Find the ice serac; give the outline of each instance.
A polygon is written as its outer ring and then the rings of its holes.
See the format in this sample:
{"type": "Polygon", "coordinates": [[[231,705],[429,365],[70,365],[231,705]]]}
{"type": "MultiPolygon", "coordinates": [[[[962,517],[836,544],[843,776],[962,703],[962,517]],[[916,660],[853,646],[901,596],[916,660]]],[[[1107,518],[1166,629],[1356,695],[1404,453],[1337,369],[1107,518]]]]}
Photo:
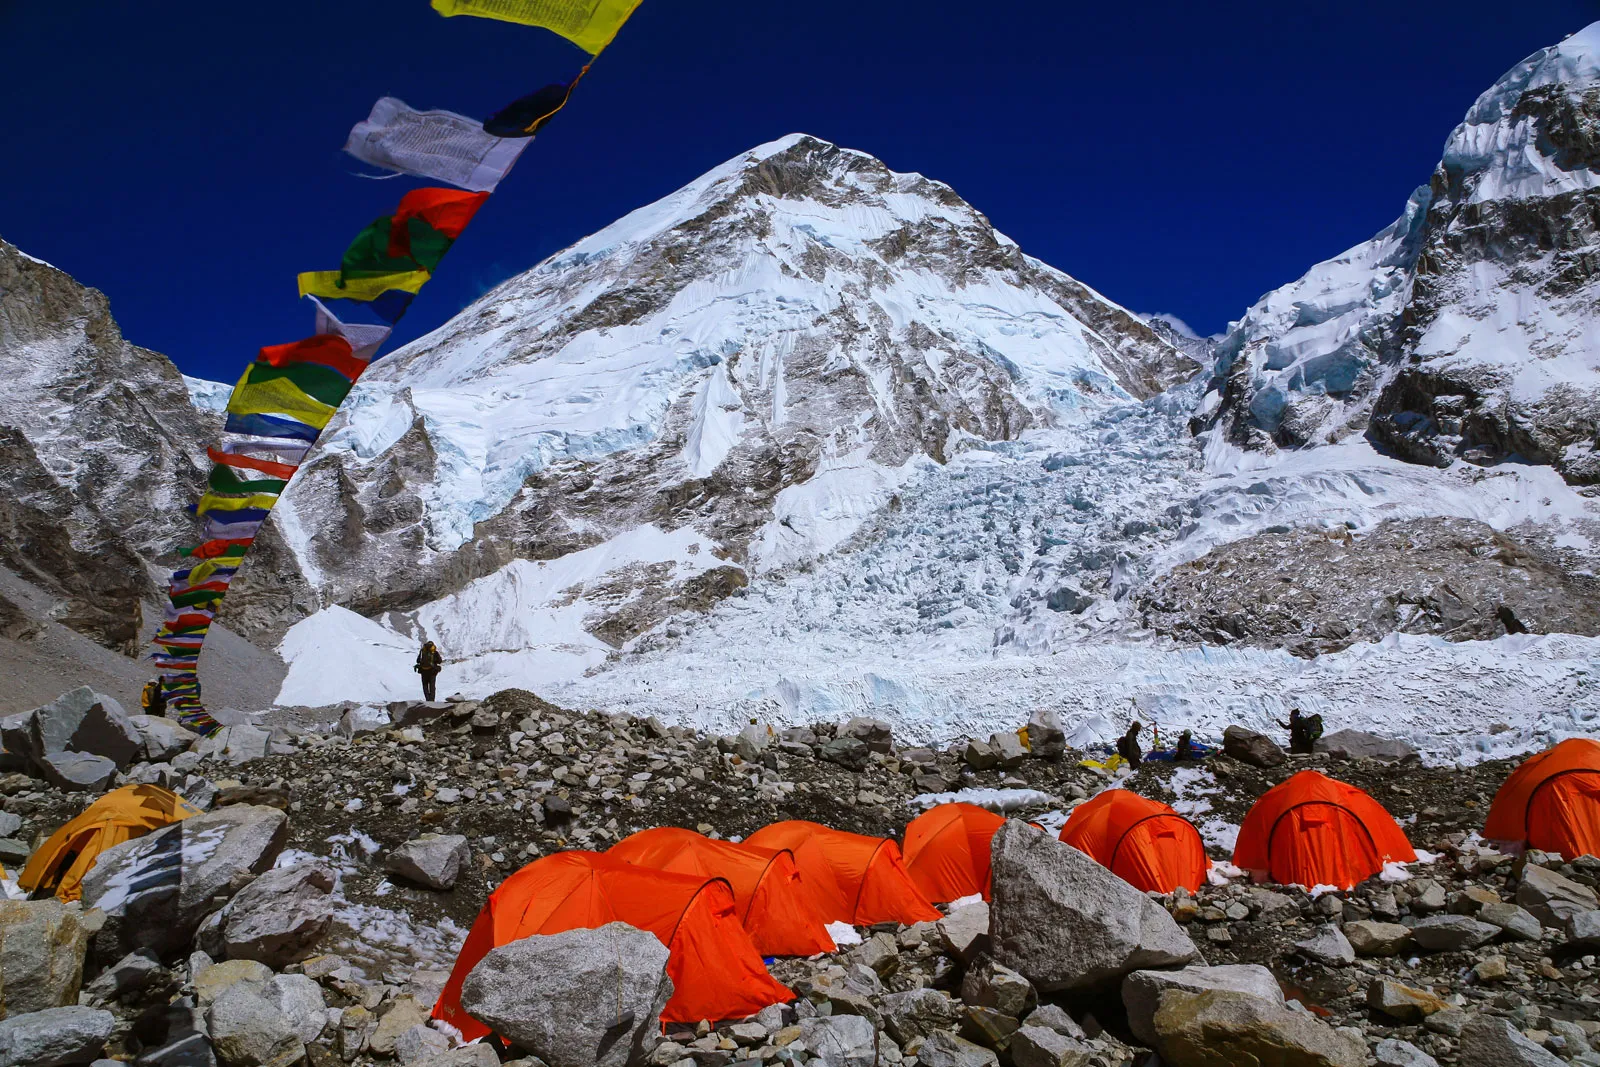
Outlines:
{"type": "MultiPolygon", "coordinates": [[[[445,326],[373,366],[280,510],[300,563],[326,599],[368,618],[412,612],[481,581],[473,596],[520,598],[534,576],[525,563],[600,552],[615,565],[576,576],[564,603],[585,608],[584,631],[616,647],[672,611],[740,589],[752,574],[796,564],[839,546],[922,469],[944,462],[962,440],[1004,441],[1158,392],[1195,374],[1196,364],[1138,317],[1023,252],[947,186],[808,136],[794,135],[749,151],[495,289],[445,326]],[[646,527],[683,543],[668,550],[665,540],[606,548],[646,527]]],[[[457,662],[516,649],[438,632],[446,657],[457,662]]],[[[424,617],[407,615],[386,622],[401,634],[427,628],[424,617]]]]}
{"type": "Polygon", "coordinates": [[[1600,243],[1600,196],[1594,167],[1600,160],[1600,23],[1522,61],[1480,97],[1450,137],[1430,183],[1414,192],[1400,218],[1380,234],[1259,300],[1219,343],[1213,377],[1193,424],[1234,445],[1261,450],[1326,444],[1362,433],[1411,461],[1445,465],[1457,457],[1487,465],[1511,458],[1555,466],[1574,485],[1600,481],[1595,445],[1600,426],[1600,320],[1595,262],[1600,243]]]}

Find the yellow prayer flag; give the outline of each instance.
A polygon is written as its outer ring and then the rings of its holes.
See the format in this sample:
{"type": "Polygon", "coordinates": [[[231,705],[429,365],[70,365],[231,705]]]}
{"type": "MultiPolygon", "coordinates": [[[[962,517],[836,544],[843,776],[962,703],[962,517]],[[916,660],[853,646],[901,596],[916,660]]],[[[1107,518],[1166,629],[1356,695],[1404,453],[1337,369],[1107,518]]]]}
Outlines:
{"type": "Polygon", "coordinates": [[[341,271],[317,271],[298,274],[299,295],[303,297],[308,295],[329,299],[351,299],[371,302],[388,290],[398,290],[414,294],[432,277],[427,271],[402,272],[374,277],[348,279],[341,288],[341,271]]]}
{"type": "Polygon", "coordinates": [[[251,372],[248,367],[230,396],[226,409],[230,414],[243,415],[259,414],[284,416],[321,430],[334,414],[335,408],[312,397],[287,378],[281,377],[259,382],[249,381],[251,372]]]}
{"type": "Polygon", "coordinates": [[[545,28],[565,37],[591,55],[597,55],[608,45],[642,0],[432,0],[432,7],[443,16],[467,15],[545,28]]]}
{"type": "Polygon", "coordinates": [[[212,510],[233,511],[252,509],[271,510],[279,498],[279,494],[254,494],[247,496],[235,496],[219,494],[207,491],[199,500],[196,506],[196,515],[202,517],[212,510]]]}

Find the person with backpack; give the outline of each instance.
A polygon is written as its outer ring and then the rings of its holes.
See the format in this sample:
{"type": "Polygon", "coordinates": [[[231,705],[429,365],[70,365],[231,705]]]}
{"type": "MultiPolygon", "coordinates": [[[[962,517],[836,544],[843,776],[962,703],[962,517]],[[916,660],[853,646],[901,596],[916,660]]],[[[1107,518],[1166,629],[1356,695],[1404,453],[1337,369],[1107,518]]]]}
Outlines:
{"type": "Polygon", "coordinates": [[[1323,721],[1321,715],[1304,716],[1298,707],[1291,709],[1288,722],[1277,723],[1289,731],[1289,751],[1294,754],[1311,754],[1314,750],[1314,744],[1323,734],[1323,721]]]}
{"type": "Polygon", "coordinates": [[[1143,759],[1143,751],[1138,737],[1143,725],[1135,721],[1118,741],[1116,746],[1117,752],[1128,764],[1132,769],[1137,769],[1143,759]]]}
{"type": "Polygon", "coordinates": [[[164,717],[167,706],[165,694],[159,682],[151,679],[144,687],[141,693],[140,701],[142,712],[151,716],[164,717]]]}
{"type": "Polygon", "coordinates": [[[424,643],[418,655],[414,668],[421,676],[425,701],[436,701],[436,679],[443,666],[442,655],[435,644],[430,640],[424,643]]]}

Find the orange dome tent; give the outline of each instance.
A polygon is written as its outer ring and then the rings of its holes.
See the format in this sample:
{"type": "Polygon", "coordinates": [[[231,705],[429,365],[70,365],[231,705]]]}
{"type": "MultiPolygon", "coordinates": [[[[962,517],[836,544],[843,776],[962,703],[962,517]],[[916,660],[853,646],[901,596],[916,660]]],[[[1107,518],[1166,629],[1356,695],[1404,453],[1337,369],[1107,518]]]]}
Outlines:
{"type": "Polygon", "coordinates": [[[1527,759],[1511,773],[1496,794],[1482,836],[1492,840],[1520,842],[1544,851],[1557,852],[1569,861],[1585,854],[1600,856],[1600,741],[1574,738],[1527,759]]]}
{"type": "Polygon", "coordinates": [[[833,952],[837,949],[803,884],[791,852],[710,839],[689,829],[666,827],[642,831],[623,839],[608,850],[606,855],[645,868],[726,880],[732,888],[740,920],[762,956],[805,956],[833,952]]]}
{"type": "Polygon", "coordinates": [[[1108,789],[1074,809],[1059,836],[1060,841],[1080,850],[1140,890],[1169,893],[1179,886],[1194,891],[1205,881],[1208,861],[1200,834],[1192,824],[1167,805],[1123,789],[1108,789]]]}
{"type": "Polygon", "coordinates": [[[432,1013],[434,1018],[448,1022],[470,1040],[489,1034],[488,1028],[465,1012],[459,999],[466,976],[490,950],[527,936],[595,928],[618,920],[654,934],[670,951],[667,969],[675,990],[660,1018],[672,1024],[746,1017],[771,1004],[793,1000],[793,994],[768,974],[761,958],[738,920],[733,891],[727,881],[644,869],[594,852],[566,851],[536,860],[509,877],[493,892],[477,917],[432,1013]]]}
{"type": "Polygon", "coordinates": [[[129,785],[118,788],[92,803],[85,811],[58,829],[30,858],[19,878],[20,887],[30,892],[54,886],[59,900],[72,902],[81,898],[81,883],[100,853],[114,846],[183,819],[200,814],[201,810],[167,789],[153,785],[129,785]]]}
{"type": "Polygon", "coordinates": [[[797,820],[774,823],[752,834],[746,843],[763,848],[789,850],[793,854],[802,879],[824,921],[866,926],[882,922],[911,923],[941,919],[941,914],[918,889],[905,870],[899,848],[892,839],[871,837],[835,830],[815,823],[797,820]]]}
{"type": "Polygon", "coordinates": [[[990,898],[991,838],[1005,822],[1004,817],[975,805],[964,803],[939,804],[908,823],[904,837],[903,860],[906,871],[920,892],[931,901],[945,903],[976,894],[990,898]]]}
{"type": "Polygon", "coordinates": [[[1239,834],[1232,863],[1247,870],[1267,872],[1276,882],[1306,886],[1329,885],[1346,890],[1382,870],[1384,862],[1415,862],[1416,855],[1398,824],[1380,804],[1360,789],[1311,770],[1301,771],[1262,795],[1248,813],[1239,834]]]}

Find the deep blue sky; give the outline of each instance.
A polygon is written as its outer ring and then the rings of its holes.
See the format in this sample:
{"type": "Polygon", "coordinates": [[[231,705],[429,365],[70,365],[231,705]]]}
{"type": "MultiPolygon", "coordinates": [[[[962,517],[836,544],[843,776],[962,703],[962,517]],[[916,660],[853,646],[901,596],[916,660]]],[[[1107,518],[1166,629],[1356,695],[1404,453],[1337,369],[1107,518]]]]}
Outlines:
{"type": "MultiPolygon", "coordinates": [[[[1204,333],[1219,330],[1258,296],[1387,225],[1430,173],[1444,139],[1476,96],[1515,61],[1600,17],[1600,0],[1460,0],[1446,7],[1367,0],[1331,5],[1264,0],[1074,4],[1043,0],[990,4],[856,0],[646,0],[567,109],[531,148],[410,310],[401,339],[432,329],[488,287],[755,144],[802,130],[946,181],[1029,251],[1138,311],[1173,311],[1204,333]]],[[[348,129],[380,94],[481,116],[570,66],[576,52],[543,31],[466,18],[440,20],[423,0],[330,0],[265,4],[0,1],[0,235],[106,292],[128,339],[170,355],[187,372],[232,381],[256,348],[309,333],[309,315],[293,292],[296,271],[334,267],[348,238],[391,207],[407,181],[363,182],[339,150],[348,129]]]]}

